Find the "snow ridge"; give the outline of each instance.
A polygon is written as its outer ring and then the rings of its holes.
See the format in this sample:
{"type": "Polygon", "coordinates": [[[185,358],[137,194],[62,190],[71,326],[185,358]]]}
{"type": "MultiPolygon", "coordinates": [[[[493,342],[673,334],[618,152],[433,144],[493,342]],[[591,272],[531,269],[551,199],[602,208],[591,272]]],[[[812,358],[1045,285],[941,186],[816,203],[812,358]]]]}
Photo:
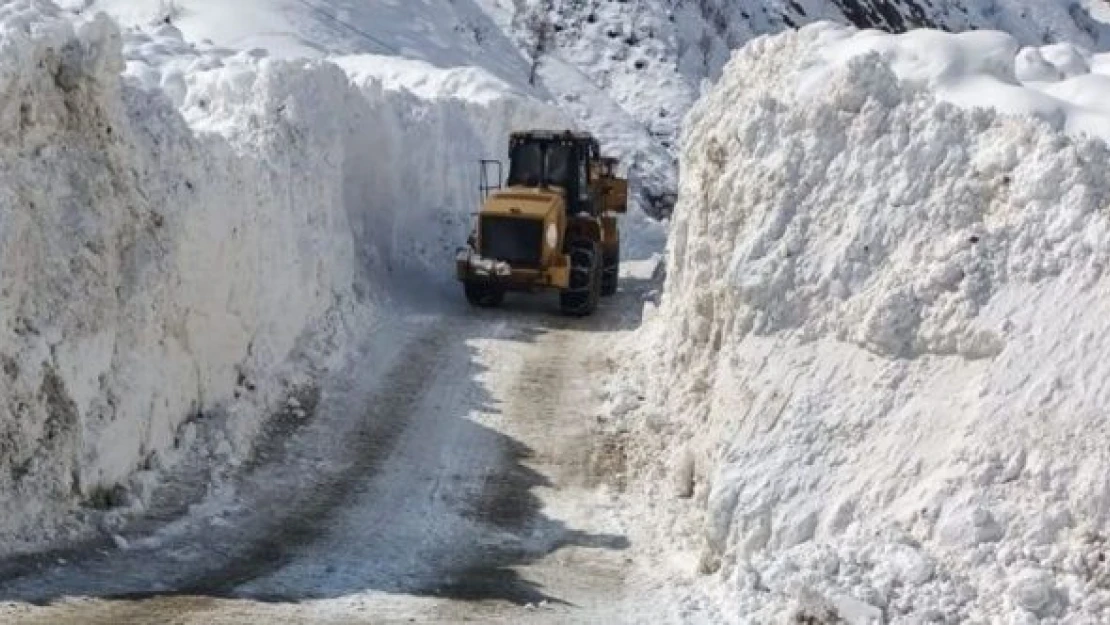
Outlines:
{"type": "MultiPolygon", "coordinates": [[[[716,592],[734,622],[840,617],[850,622],[1037,622],[1104,622],[1110,618],[1106,573],[1107,497],[1110,439],[1100,409],[1110,389],[1106,358],[1110,337],[1103,322],[1110,303],[1104,269],[1110,260],[1108,144],[1056,118],[1017,117],[986,108],[959,108],[943,101],[947,64],[925,78],[904,63],[915,38],[858,34],[827,24],[753,41],[736,55],[713,90],[692,110],[682,144],[682,184],[669,248],[668,277],[662,303],[644,332],[655,337],[645,425],[662,434],[672,471],[695,481],[691,493],[705,510],[702,570],[718,572],[716,592]],[[861,38],[882,44],[838,57],[843,42],[861,38]]],[[[929,34],[930,48],[968,45],[968,35],[929,34]]],[[[965,77],[1003,70],[990,64],[964,67],[965,77]]],[[[970,35],[986,52],[1003,34],[970,35]]],[[[1013,74],[1019,46],[1006,44],[1013,74]]]]}

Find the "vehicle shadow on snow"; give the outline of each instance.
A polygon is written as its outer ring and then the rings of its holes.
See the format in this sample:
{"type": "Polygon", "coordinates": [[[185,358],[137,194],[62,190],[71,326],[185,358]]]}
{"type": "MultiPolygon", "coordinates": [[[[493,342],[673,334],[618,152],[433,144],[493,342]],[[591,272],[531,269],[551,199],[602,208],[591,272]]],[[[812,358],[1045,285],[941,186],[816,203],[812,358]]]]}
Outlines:
{"type": "Polygon", "coordinates": [[[471,545],[481,545],[462,558],[457,558],[458,553],[445,553],[450,561],[442,568],[443,574],[425,587],[402,591],[470,601],[501,600],[520,605],[545,603],[571,605],[570,601],[552,594],[517,570],[562,549],[572,547],[623,551],[631,545],[623,535],[590,532],[569,527],[564,522],[543,513],[541,500],[535,494],[535,488],[555,488],[550,479],[523,464],[534,455],[530,447],[487,429],[500,440],[512,460],[504,472],[486,481],[480,496],[460,510],[464,517],[474,521],[471,545]]]}
{"type": "Polygon", "coordinates": [[[475,339],[533,342],[548,331],[572,327],[590,331],[612,331],[635,327],[652,281],[625,280],[620,294],[607,300],[595,316],[580,320],[559,316],[554,301],[517,297],[499,311],[457,309],[468,318],[514,319],[510,336],[496,336],[495,323],[432,323],[408,343],[371,394],[360,399],[362,414],[339,414],[350,401],[322,401],[316,414],[293,432],[278,428],[281,440],[260,443],[272,453],[248,466],[237,482],[238,504],[218,518],[198,520],[177,536],[159,539],[154,547],[142,547],[150,523],[118,532],[132,547],[108,550],[98,541],[97,548],[22,559],[22,564],[0,565],[0,600],[44,604],[79,595],[126,602],[137,617],[143,614],[143,600],[160,597],[195,596],[281,602],[342,597],[371,591],[481,601],[502,601],[516,604],[567,603],[517,570],[568,546],[622,551],[630,545],[625,536],[583,531],[545,514],[535,489],[556,487],[549,478],[528,465],[535,451],[523,442],[467,418],[473,410],[496,415],[503,409],[481,381],[485,371],[468,342],[475,339]],[[467,378],[457,395],[467,401],[436,413],[452,438],[435,442],[440,446],[462,444],[496,452],[496,456],[449,470],[441,466],[402,467],[414,489],[402,493],[388,486],[398,469],[390,461],[406,443],[411,417],[422,408],[441,362],[458,349],[467,350],[467,378]],[[428,522],[402,528],[392,521],[422,519],[428,522]],[[389,511],[408,506],[412,514],[395,518],[389,511]],[[325,453],[327,464],[313,463],[325,453]]]}

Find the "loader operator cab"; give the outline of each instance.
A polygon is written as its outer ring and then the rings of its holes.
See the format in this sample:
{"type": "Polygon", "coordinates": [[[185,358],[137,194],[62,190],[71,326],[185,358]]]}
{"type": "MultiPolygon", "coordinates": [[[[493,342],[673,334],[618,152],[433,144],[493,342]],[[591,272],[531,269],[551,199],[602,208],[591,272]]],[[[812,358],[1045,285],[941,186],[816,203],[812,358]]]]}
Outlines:
{"type": "Polygon", "coordinates": [[[510,165],[507,185],[535,188],[557,187],[565,191],[567,212],[573,216],[584,212],[595,216],[597,212],[590,188],[590,165],[598,159],[599,146],[594,139],[571,133],[556,134],[531,132],[513,135],[510,145],[510,165]]]}

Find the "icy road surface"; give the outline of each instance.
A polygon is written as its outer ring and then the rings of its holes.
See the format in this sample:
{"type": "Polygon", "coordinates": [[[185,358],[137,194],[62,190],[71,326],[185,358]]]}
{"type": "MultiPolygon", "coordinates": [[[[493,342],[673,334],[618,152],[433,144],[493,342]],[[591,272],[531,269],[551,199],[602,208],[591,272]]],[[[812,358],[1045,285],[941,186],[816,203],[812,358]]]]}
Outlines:
{"type": "Polygon", "coordinates": [[[601,385],[612,366],[603,352],[608,338],[635,327],[647,281],[629,280],[593,319],[559,318],[552,296],[510,298],[504,311],[471,311],[461,304],[445,314],[411,316],[378,329],[340,378],[324,386],[310,416],[297,409],[279,418],[256,460],[246,467],[233,496],[211,497],[179,519],[146,519],[108,544],[0,564],[0,620],[31,623],[448,622],[472,620],[514,622],[627,621],[624,580],[633,549],[621,518],[623,463],[622,440],[601,428],[601,385]]]}

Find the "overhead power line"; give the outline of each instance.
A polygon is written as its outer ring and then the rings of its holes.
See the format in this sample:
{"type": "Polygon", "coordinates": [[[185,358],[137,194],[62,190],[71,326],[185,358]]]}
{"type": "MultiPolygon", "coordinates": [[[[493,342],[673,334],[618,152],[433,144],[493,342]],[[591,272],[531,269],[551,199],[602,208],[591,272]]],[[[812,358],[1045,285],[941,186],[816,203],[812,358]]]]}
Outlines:
{"type": "Polygon", "coordinates": [[[402,55],[399,50],[360,28],[341,19],[307,0],[296,0],[311,11],[361,37],[381,48],[396,55],[402,55]]]}

